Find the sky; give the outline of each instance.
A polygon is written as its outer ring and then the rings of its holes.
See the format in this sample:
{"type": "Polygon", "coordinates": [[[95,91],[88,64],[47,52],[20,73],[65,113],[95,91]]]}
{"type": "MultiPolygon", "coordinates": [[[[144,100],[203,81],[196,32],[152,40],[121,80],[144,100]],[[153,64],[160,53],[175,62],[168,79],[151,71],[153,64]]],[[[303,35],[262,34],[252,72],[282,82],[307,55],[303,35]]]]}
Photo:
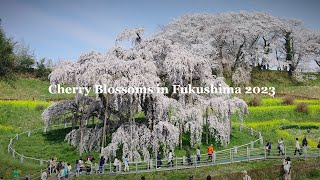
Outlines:
{"type": "Polygon", "coordinates": [[[12,38],[16,41],[26,43],[34,52],[37,59],[43,58],[52,59],[53,61],[66,60],[76,61],[80,54],[92,50],[104,52],[113,47],[116,37],[126,28],[144,27],[146,30],[145,36],[150,36],[159,30],[159,26],[168,24],[172,19],[186,14],[206,12],[207,13],[220,13],[234,11],[257,11],[266,12],[279,17],[299,19],[303,21],[306,27],[314,29],[320,29],[320,25],[319,21],[320,15],[320,1],[314,0],[205,0],[159,0],[155,1],[151,0],[103,0],[105,1],[73,0],[0,0],[0,11],[1,25],[7,36],[12,38]]]}

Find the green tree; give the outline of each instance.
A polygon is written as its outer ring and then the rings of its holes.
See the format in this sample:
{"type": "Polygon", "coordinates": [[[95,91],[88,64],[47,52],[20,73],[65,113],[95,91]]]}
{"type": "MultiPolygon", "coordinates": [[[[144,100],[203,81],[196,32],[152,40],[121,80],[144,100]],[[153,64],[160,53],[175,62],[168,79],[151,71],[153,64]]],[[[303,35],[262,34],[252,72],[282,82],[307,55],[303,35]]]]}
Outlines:
{"type": "Polygon", "coordinates": [[[4,80],[8,82],[14,80],[14,60],[15,56],[13,52],[13,50],[15,43],[9,38],[7,38],[2,28],[1,23],[1,18],[0,21],[0,79],[4,80]]]}
{"type": "Polygon", "coordinates": [[[35,64],[35,59],[34,52],[30,50],[30,47],[23,42],[25,41],[20,41],[22,42],[17,43],[14,48],[14,52],[16,56],[15,60],[16,68],[18,72],[33,72],[33,67],[35,64]]]}
{"type": "Polygon", "coordinates": [[[47,61],[45,60],[47,59],[43,58],[38,62],[36,64],[36,77],[39,78],[44,79],[42,80],[47,80],[47,78],[50,73],[50,69],[46,67],[45,62],[47,61]]]}

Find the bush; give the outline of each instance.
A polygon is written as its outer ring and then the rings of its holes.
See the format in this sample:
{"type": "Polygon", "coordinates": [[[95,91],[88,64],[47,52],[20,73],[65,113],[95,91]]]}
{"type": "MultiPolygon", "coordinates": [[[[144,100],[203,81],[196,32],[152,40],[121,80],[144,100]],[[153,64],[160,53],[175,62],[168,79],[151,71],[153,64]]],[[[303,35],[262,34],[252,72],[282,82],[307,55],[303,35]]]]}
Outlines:
{"type": "Polygon", "coordinates": [[[307,104],[302,102],[303,103],[298,103],[296,106],[296,111],[299,112],[307,113],[309,109],[307,104]]]}
{"type": "Polygon", "coordinates": [[[305,125],[301,126],[297,125],[285,125],[281,126],[282,131],[283,130],[288,129],[297,129],[306,130],[315,129],[319,129],[319,126],[313,125],[305,125]]]}
{"type": "Polygon", "coordinates": [[[293,105],[294,103],[295,98],[292,96],[285,96],[285,98],[284,96],[282,100],[283,104],[289,105],[293,105]]]}
{"type": "Polygon", "coordinates": [[[35,108],[35,110],[40,111],[44,110],[44,108],[45,110],[44,105],[40,104],[37,104],[35,108]]]}
{"type": "Polygon", "coordinates": [[[251,106],[259,106],[261,103],[261,98],[256,96],[252,99],[251,99],[249,103],[247,103],[251,106]]]}

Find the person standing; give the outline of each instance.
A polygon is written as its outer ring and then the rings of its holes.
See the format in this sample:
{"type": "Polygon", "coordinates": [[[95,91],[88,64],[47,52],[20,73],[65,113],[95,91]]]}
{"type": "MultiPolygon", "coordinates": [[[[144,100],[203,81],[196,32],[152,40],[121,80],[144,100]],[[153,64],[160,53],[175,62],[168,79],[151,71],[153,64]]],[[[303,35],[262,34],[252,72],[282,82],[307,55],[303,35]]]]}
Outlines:
{"type": "Polygon", "coordinates": [[[243,178],[241,179],[246,180],[251,180],[251,177],[248,175],[246,170],[244,170],[243,172],[242,170],[243,176],[243,178]]]}
{"type": "Polygon", "coordinates": [[[67,171],[68,177],[67,175],[68,179],[71,179],[72,172],[71,168],[72,170],[71,164],[69,163],[67,163],[67,171]]]}
{"type": "Polygon", "coordinates": [[[13,172],[13,178],[14,180],[17,179],[18,180],[19,178],[19,172],[17,168],[15,168],[13,172]]]}
{"type": "Polygon", "coordinates": [[[118,161],[117,157],[115,157],[113,165],[114,167],[114,172],[118,171],[117,170],[117,166],[119,165],[119,159],[118,161]]]}
{"type": "Polygon", "coordinates": [[[291,180],[291,164],[290,157],[287,157],[287,158],[283,160],[283,171],[284,169],[283,174],[283,179],[286,180],[291,180]]]}
{"type": "Polygon", "coordinates": [[[308,142],[306,138],[306,136],[305,136],[302,141],[303,152],[306,157],[307,150],[308,142]]]}
{"type": "Polygon", "coordinates": [[[79,160],[80,167],[79,170],[79,174],[81,174],[84,169],[85,165],[84,166],[84,162],[81,157],[79,160]]]}
{"type": "Polygon", "coordinates": [[[302,154],[300,149],[302,149],[300,147],[298,138],[296,138],[296,143],[295,148],[294,155],[295,157],[297,152],[298,152],[300,156],[302,154]]]}
{"type": "Polygon", "coordinates": [[[128,155],[126,155],[123,159],[124,164],[125,168],[124,166],[124,172],[129,171],[129,167],[128,163],[129,165],[128,155]]]}
{"type": "Polygon", "coordinates": [[[208,147],[207,151],[208,155],[208,161],[211,161],[212,163],[212,156],[214,152],[213,144],[212,144],[208,147]]]}
{"type": "Polygon", "coordinates": [[[200,147],[198,145],[198,148],[196,150],[196,154],[198,163],[200,163],[201,152],[200,151],[200,147]]]}
{"type": "Polygon", "coordinates": [[[43,171],[41,174],[41,180],[47,180],[47,176],[48,176],[46,171],[43,171]]]}
{"type": "Polygon", "coordinates": [[[85,162],[86,170],[87,174],[91,174],[91,169],[92,163],[90,159],[91,158],[87,158],[87,161],[85,162]]]}
{"type": "Polygon", "coordinates": [[[157,157],[157,169],[161,168],[162,163],[161,158],[161,152],[158,152],[157,157]]]}
{"type": "Polygon", "coordinates": [[[173,164],[173,155],[172,150],[169,151],[168,160],[168,166],[169,164],[172,168],[173,164]]]}
{"type": "Polygon", "coordinates": [[[188,165],[192,165],[191,156],[190,152],[190,148],[188,147],[186,150],[186,154],[188,165]]]}
{"type": "Polygon", "coordinates": [[[52,173],[55,172],[57,175],[59,173],[57,167],[57,158],[55,157],[52,162],[52,170],[53,168],[52,173]]]}

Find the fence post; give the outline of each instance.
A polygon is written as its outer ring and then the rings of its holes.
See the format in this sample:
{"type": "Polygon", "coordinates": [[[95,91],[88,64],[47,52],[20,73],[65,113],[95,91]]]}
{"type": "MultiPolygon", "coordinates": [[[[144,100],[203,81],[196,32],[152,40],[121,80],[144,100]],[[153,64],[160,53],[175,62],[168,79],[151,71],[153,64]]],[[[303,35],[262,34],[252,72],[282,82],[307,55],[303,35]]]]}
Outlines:
{"type": "Polygon", "coordinates": [[[24,159],[22,153],[20,156],[20,161],[22,164],[24,159]]]}
{"type": "Polygon", "coordinates": [[[15,150],[13,148],[12,153],[12,157],[15,158],[15,150]]]}
{"type": "Polygon", "coordinates": [[[20,139],[19,138],[19,134],[16,134],[16,140],[20,139]]]}
{"type": "Polygon", "coordinates": [[[47,127],[45,125],[44,129],[44,133],[48,132],[47,131],[47,127]]]}
{"type": "Polygon", "coordinates": [[[28,132],[28,137],[30,137],[31,133],[30,129],[28,132]]]}
{"type": "Polygon", "coordinates": [[[237,154],[237,151],[238,147],[236,146],[234,146],[234,154],[237,154]]]}
{"type": "Polygon", "coordinates": [[[153,161],[154,160],[150,159],[150,169],[153,169],[153,161]]]}
{"type": "Polygon", "coordinates": [[[136,168],[136,173],[138,171],[137,162],[135,162],[136,168]]]}
{"type": "Polygon", "coordinates": [[[184,161],[182,161],[183,163],[181,164],[185,165],[186,159],[185,161],[185,157],[184,155],[182,160],[184,161]]]}
{"type": "Polygon", "coordinates": [[[253,136],[253,128],[250,128],[250,135],[253,136]]]}
{"type": "Polygon", "coordinates": [[[261,146],[263,143],[263,138],[261,134],[261,132],[259,132],[259,137],[261,146]]]}
{"type": "Polygon", "coordinates": [[[215,165],[216,163],[216,155],[217,151],[214,151],[213,155],[214,157],[213,156],[214,162],[215,165]]]}
{"type": "Polygon", "coordinates": [[[67,127],[67,123],[65,121],[64,126],[65,130],[67,127]]]}
{"type": "Polygon", "coordinates": [[[247,147],[247,156],[249,162],[250,160],[250,151],[248,145],[247,147]]]}
{"type": "Polygon", "coordinates": [[[243,124],[241,122],[240,127],[240,132],[241,132],[243,128],[243,124]]]}
{"type": "Polygon", "coordinates": [[[41,158],[40,163],[41,167],[43,164],[43,160],[41,158]]]}
{"type": "Polygon", "coordinates": [[[265,155],[264,159],[267,159],[267,151],[265,146],[264,149],[264,157],[265,155]]]}
{"type": "Polygon", "coordinates": [[[254,142],[252,141],[250,142],[251,146],[251,149],[254,149],[254,142]]]}
{"type": "Polygon", "coordinates": [[[176,168],[177,170],[178,163],[178,159],[176,155],[175,160],[176,168]]]}
{"type": "Polygon", "coordinates": [[[112,172],[111,161],[111,159],[109,163],[110,165],[110,174],[112,172]]]}
{"type": "Polygon", "coordinates": [[[194,161],[197,168],[197,162],[198,164],[197,159],[197,155],[195,153],[194,157],[194,161]]]}
{"type": "Polygon", "coordinates": [[[232,151],[232,149],[230,149],[230,158],[231,162],[233,162],[232,151]]]}
{"type": "Polygon", "coordinates": [[[304,158],[306,158],[307,154],[307,147],[305,146],[303,146],[303,152],[304,150],[303,154],[304,152],[304,158]]]}
{"type": "Polygon", "coordinates": [[[284,149],[285,159],[287,157],[286,152],[286,146],[284,144],[284,149]]]}

